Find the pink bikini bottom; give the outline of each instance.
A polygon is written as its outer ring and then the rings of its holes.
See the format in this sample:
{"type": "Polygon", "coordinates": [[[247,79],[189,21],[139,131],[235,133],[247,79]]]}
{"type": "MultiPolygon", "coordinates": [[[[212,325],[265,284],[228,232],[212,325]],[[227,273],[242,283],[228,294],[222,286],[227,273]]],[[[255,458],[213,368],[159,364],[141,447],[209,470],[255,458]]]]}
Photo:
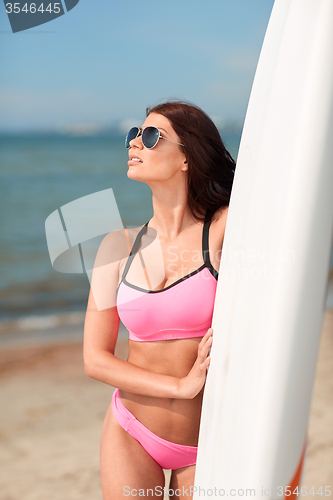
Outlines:
{"type": "Polygon", "coordinates": [[[117,421],[133,438],[137,440],[153,459],[164,469],[176,469],[196,464],[197,447],[182,445],[170,442],[157,436],[141,423],[135,417],[131,412],[127,410],[123,404],[119,395],[119,390],[115,389],[112,399],[112,407],[114,415],[117,421]]]}

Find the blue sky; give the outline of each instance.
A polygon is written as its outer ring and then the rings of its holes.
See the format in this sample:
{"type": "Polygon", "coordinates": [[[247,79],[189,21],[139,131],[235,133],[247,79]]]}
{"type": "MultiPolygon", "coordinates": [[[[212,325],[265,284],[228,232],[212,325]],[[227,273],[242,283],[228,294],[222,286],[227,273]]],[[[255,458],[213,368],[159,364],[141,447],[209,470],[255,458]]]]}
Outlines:
{"type": "Polygon", "coordinates": [[[274,0],[163,0],[120,1],[108,0],[91,1],[81,0],[77,6],[65,15],[46,24],[20,33],[12,34],[3,3],[0,3],[0,91],[0,130],[45,129],[79,123],[87,123],[104,126],[116,121],[130,118],[144,120],[145,108],[167,98],[177,97],[196,103],[219,122],[243,121],[259,54],[274,0]]]}

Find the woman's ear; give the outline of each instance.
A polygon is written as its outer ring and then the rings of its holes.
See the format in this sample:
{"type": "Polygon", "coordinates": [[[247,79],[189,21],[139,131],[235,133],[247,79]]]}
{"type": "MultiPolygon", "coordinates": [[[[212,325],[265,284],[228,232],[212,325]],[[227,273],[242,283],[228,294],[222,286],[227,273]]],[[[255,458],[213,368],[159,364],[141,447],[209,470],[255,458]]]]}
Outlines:
{"type": "Polygon", "coordinates": [[[185,172],[186,171],[188,170],[188,165],[187,160],[184,160],[183,165],[181,169],[181,170],[185,172]]]}

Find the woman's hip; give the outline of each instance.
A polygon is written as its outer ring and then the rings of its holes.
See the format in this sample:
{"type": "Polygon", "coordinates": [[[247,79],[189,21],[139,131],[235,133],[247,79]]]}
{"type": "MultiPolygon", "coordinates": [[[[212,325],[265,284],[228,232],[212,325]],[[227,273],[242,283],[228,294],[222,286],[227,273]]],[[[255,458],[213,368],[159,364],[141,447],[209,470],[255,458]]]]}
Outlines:
{"type": "Polygon", "coordinates": [[[163,439],[179,444],[190,446],[196,446],[198,442],[202,402],[202,393],[192,399],[172,399],[153,397],[129,393],[118,389],[118,395],[124,407],[140,422],[152,432],[163,439]]]}
{"type": "Polygon", "coordinates": [[[132,436],[163,469],[176,469],[196,464],[197,447],[188,445],[179,444],[163,438],[157,435],[149,429],[134,416],[124,405],[119,395],[119,390],[115,389],[112,400],[112,408],[114,416],[121,427],[132,436]]]}

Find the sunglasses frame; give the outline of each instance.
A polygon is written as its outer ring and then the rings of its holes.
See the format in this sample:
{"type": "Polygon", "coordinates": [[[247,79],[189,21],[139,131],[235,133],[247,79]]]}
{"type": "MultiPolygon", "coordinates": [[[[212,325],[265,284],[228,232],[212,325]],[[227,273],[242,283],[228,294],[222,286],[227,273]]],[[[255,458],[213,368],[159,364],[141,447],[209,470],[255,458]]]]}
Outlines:
{"type": "Polygon", "coordinates": [[[125,147],[130,150],[130,142],[135,139],[141,136],[142,136],[142,140],[143,146],[147,149],[152,149],[158,144],[159,140],[160,139],[164,139],[184,147],[186,147],[182,144],[162,136],[159,129],[157,127],[153,126],[148,126],[143,129],[138,127],[133,127],[131,128],[126,136],[125,141],[125,147]],[[143,133],[147,128],[151,128],[154,129],[158,131],[158,134],[156,142],[152,147],[147,147],[144,143],[143,133]],[[133,129],[137,129],[137,134],[134,138],[129,141],[129,146],[127,146],[127,139],[129,134],[133,129]]]}

